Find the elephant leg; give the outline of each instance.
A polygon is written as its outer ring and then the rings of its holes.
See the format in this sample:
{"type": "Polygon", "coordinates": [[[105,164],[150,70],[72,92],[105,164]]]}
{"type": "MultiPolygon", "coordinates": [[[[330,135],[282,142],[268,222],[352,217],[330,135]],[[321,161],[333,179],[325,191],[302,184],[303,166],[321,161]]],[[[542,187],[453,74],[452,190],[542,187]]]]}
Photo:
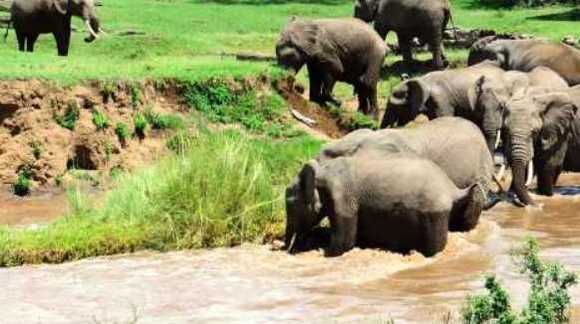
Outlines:
{"type": "Polygon", "coordinates": [[[368,115],[371,113],[371,101],[370,103],[371,93],[369,87],[363,84],[359,84],[356,88],[358,89],[357,92],[358,99],[359,103],[359,107],[358,108],[363,114],[368,115]]]}
{"type": "Polygon", "coordinates": [[[454,232],[466,232],[471,230],[477,226],[481,214],[485,203],[486,203],[486,196],[480,188],[479,186],[474,186],[466,197],[455,204],[450,214],[449,227],[449,231],[454,232]]]}
{"type": "Polygon", "coordinates": [[[336,83],[336,79],[330,74],[328,73],[324,75],[322,85],[323,83],[322,90],[322,96],[324,101],[326,102],[330,102],[335,105],[337,106],[341,106],[342,102],[335,97],[333,95],[333,90],[336,83]]]}
{"type": "Polygon", "coordinates": [[[444,68],[443,53],[442,35],[441,32],[437,31],[430,37],[428,38],[430,39],[429,46],[433,56],[433,65],[435,68],[439,70],[444,68]]]}
{"type": "Polygon", "coordinates": [[[16,33],[16,37],[17,37],[19,51],[25,52],[26,37],[21,31],[20,33],[17,29],[16,33]]]}
{"type": "Polygon", "coordinates": [[[57,48],[59,57],[60,56],[68,56],[68,54],[70,43],[70,38],[71,32],[70,28],[62,28],[64,29],[53,33],[54,36],[57,43],[57,48]]]}
{"type": "Polygon", "coordinates": [[[538,173],[537,182],[537,190],[539,194],[547,196],[553,196],[553,187],[555,183],[555,170],[551,168],[546,168],[538,173]]]}
{"type": "Polygon", "coordinates": [[[332,209],[330,213],[331,235],[329,248],[325,251],[325,255],[330,257],[334,256],[338,256],[351,249],[355,246],[357,234],[358,224],[357,211],[352,205],[348,203],[348,199],[341,195],[336,193],[344,192],[344,189],[340,190],[334,190],[335,193],[331,196],[332,202],[332,209]]]}
{"type": "Polygon", "coordinates": [[[420,239],[422,242],[416,249],[426,257],[431,257],[444,249],[447,243],[448,235],[449,212],[435,212],[424,215],[420,215],[424,222],[421,225],[420,239]]]}
{"type": "Polygon", "coordinates": [[[323,84],[321,76],[319,70],[315,68],[311,64],[307,65],[309,77],[309,97],[310,101],[315,102],[322,105],[324,104],[322,93],[323,89],[322,88],[323,84]]]}
{"type": "Polygon", "coordinates": [[[26,44],[26,51],[31,52],[33,52],[35,43],[37,40],[39,36],[39,34],[28,34],[26,44]]]}
{"type": "Polygon", "coordinates": [[[400,49],[401,52],[403,57],[403,61],[407,63],[412,63],[413,59],[412,53],[411,46],[412,37],[409,35],[405,33],[399,33],[397,34],[398,38],[398,41],[400,49]]]}

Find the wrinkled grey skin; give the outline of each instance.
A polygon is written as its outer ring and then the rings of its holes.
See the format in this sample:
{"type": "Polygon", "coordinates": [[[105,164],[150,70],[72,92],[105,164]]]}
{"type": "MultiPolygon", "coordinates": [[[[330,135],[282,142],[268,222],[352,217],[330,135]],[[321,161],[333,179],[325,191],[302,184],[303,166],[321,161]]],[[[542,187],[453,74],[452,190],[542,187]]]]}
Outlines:
{"type": "MultiPolygon", "coordinates": [[[[86,23],[88,22],[95,33],[99,33],[100,29],[100,24],[95,12],[93,0],[14,0],[11,9],[11,20],[17,36],[20,51],[24,51],[33,52],[35,43],[40,34],[52,33],[57,43],[58,55],[67,57],[69,49],[71,32],[71,16],[81,17],[86,23]]],[[[96,37],[91,33],[84,41],[89,42],[94,41],[96,37]]]]}
{"type": "Polygon", "coordinates": [[[414,249],[427,256],[431,256],[444,249],[447,241],[449,219],[455,214],[474,213],[479,217],[476,195],[480,190],[477,186],[460,191],[441,169],[431,161],[406,153],[396,153],[386,157],[373,151],[351,157],[341,157],[321,162],[311,161],[304,166],[299,175],[286,191],[287,216],[286,229],[286,246],[291,254],[299,249],[300,243],[311,228],[319,224],[324,217],[329,217],[331,228],[330,244],[326,251],[326,256],[337,256],[353,248],[356,244],[363,247],[378,247],[401,253],[408,253],[414,249]]]}
{"type": "Polygon", "coordinates": [[[394,89],[388,103],[381,127],[402,126],[413,120],[421,113],[426,114],[429,119],[445,116],[457,116],[470,120],[479,126],[485,137],[489,150],[493,153],[496,147],[498,132],[501,129],[505,104],[514,94],[525,89],[530,86],[552,86],[562,88],[568,88],[566,83],[556,72],[544,67],[539,67],[528,73],[513,71],[506,72],[490,61],[486,61],[479,64],[466,68],[435,72],[430,73],[424,76],[405,81],[394,89]]]}
{"type": "Polygon", "coordinates": [[[414,37],[418,37],[421,41],[428,43],[433,54],[433,63],[434,67],[440,69],[444,68],[444,57],[442,43],[442,39],[445,28],[450,18],[450,10],[448,0],[355,0],[354,16],[366,22],[374,22],[374,28],[384,41],[389,31],[393,31],[397,34],[404,61],[408,62],[412,61],[411,42],[414,37]]]}
{"type": "Polygon", "coordinates": [[[528,72],[539,66],[544,66],[550,68],[564,78],[570,86],[580,84],[580,50],[564,44],[551,42],[540,40],[495,40],[486,38],[475,43],[472,47],[469,55],[468,64],[473,65],[486,60],[494,60],[498,62],[503,69],[528,72]]]}
{"type": "Polygon", "coordinates": [[[485,62],[471,67],[429,73],[424,76],[408,80],[400,84],[394,89],[388,102],[386,111],[380,128],[403,126],[415,119],[417,115],[423,113],[430,119],[446,116],[457,116],[470,120],[480,127],[486,138],[489,151],[494,152],[497,132],[501,124],[501,117],[504,105],[521,81],[517,81],[518,77],[506,78],[506,73],[495,64],[490,62],[485,62]]]}
{"type": "Polygon", "coordinates": [[[561,172],[565,171],[580,172],[580,117],[576,108],[580,106],[580,85],[566,90],[559,91],[569,96],[574,105],[566,105],[559,107],[555,106],[543,115],[543,125],[539,135],[534,144],[535,151],[534,162],[534,170],[537,175],[537,189],[539,194],[553,196],[553,188],[556,183],[561,172]]]}
{"type": "Polygon", "coordinates": [[[353,85],[359,100],[359,108],[363,113],[376,115],[378,111],[377,102],[377,83],[380,78],[380,71],[387,51],[387,47],[374,30],[360,20],[349,18],[344,19],[331,19],[309,20],[293,19],[284,29],[276,46],[276,52],[278,63],[282,66],[296,73],[306,64],[310,82],[310,100],[322,104],[330,102],[340,105],[339,101],[332,96],[334,85],[338,80],[353,85]]]}
{"type": "Polygon", "coordinates": [[[540,187],[548,175],[546,171],[549,165],[556,163],[550,159],[561,160],[567,148],[563,142],[563,138],[567,137],[568,131],[576,113],[577,108],[571,98],[562,90],[554,92],[554,89],[532,87],[512,98],[506,105],[502,135],[505,153],[513,173],[512,188],[521,202],[526,205],[535,204],[529,195],[526,186],[527,168],[532,159],[537,163],[536,170],[540,187]]]}

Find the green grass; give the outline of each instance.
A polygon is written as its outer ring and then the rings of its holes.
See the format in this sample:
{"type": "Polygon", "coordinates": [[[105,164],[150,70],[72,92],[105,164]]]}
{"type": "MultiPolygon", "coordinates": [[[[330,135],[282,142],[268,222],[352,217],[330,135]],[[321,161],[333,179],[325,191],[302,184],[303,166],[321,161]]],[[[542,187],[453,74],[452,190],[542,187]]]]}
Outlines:
{"type": "Polygon", "coordinates": [[[147,249],[163,251],[176,249],[229,246],[245,241],[260,242],[281,234],[284,211],[283,193],[285,187],[304,161],[312,157],[320,149],[320,143],[306,137],[283,141],[252,139],[240,133],[231,131],[222,133],[201,133],[190,140],[190,146],[184,154],[171,156],[148,168],[118,177],[116,187],[98,204],[75,191],[71,192],[71,211],[67,216],[43,228],[31,230],[0,228],[0,266],[13,266],[28,263],[55,263],[91,256],[112,254],[147,249]]]}
{"type": "MultiPolygon", "coordinates": [[[[212,76],[229,76],[255,74],[269,69],[268,64],[239,62],[230,57],[222,57],[221,53],[235,53],[243,51],[251,51],[273,54],[275,42],[281,29],[293,15],[311,17],[329,17],[352,16],[352,1],[273,2],[269,1],[211,1],[187,0],[164,1],[150,0],[118,0],[105,3],[97,9],[104,29],[109,33],[93,44],[85,44],[82,39],[85,33],[82,21],[73,17],[74,25],[80,30],[73,35],[70,56],[66,58],[57,57],[54,40],[51,35],[41,35],[35,54],[22,54],[17,52],[14,31],[10,32],[6,45],[0,47],[0,78],[46,78],[67,83],[87,79],[127,79],[164,78],[205,79],[212,76]],[[119,34],[131,30],[140,32],[144,35],[123,36],[119,34]]],[[[573,7],[555,6],[538,9],[524,9],[520,10],[481,8],[477,0],[452,0],[455,23],[464,27],[493,28],[502,31],[511,31],[535,34],[556,40],[566,35],[576,33],[576,24],[573,7]]]]}

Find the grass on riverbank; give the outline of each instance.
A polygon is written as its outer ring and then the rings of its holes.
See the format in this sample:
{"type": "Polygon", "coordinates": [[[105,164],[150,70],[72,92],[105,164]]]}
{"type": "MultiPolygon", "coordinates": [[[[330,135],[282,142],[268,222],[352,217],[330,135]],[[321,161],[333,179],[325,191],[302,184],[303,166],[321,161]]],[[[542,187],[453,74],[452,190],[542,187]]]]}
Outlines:
{"type": "Polygon", "coordinates": [[[91,256],[106,255],[149,249],[163,251],[176,249],[229,246],[245,241],[260,242],[281,234],[284,217],[283,189],[295,174],[303,162],[319,151],[320,142],[304,137],[278,142],[250,138],[238,132],[227,131],[222,133],[203,132],[194,137],[185,153],[167,158],[156,165],[118,179],[117,187],[107,194],[104,202],[97,204],[76,192],[71,193],[71,211],[66,217],[40,229],[0,229],[0,266],[12,266],[30,263],[57,263],[91,256]]]}

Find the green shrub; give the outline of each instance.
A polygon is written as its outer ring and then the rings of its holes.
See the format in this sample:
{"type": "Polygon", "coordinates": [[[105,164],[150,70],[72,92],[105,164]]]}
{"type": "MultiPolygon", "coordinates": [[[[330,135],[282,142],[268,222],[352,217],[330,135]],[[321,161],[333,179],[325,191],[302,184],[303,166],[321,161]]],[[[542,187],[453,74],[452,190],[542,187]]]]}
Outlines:
{"type": "Polygon", "coordinates": [[[38,141],[34,141],[29,144],[30,145],[32,149],[32,153],[35,159],[39,160],[42,154],[43,150],[42,144],[38,141]]]}
{"type": "Polygon", "coordinates": [[[151,125],[153,129],[161,129],[159,130],[168,129],[181,129],[185,127],[185,124],[182,118],[178,115],[162,115],[153,111],[152,109],[148,109],[145,113],[145,117],[150,125],[151,125]]]}
{"type": "Polygon", "coordinates": [[[102,112],[96,109],[94,109],[92,113],[92,119],[93,123],[96,127],[97,131],[103,130],[109,127],[109,122],[107,116],[102,112]]]}
{"type": "Polygon", "coordinates": [[[61,127],[66,128],[70,130],[74,130],[76,123],[80,116],[80,110],[76,101],[70,101],[68,104],[64,115],[59,115],[55,114],[54,118],[61,127]]]}
{"type": "Polygon", "coordinates": [[[124,123],[122,122],[118,122],[115,127],[115,132],[118,137],[119,141],[123,144],[126,143],[127,139],[129,138],[130,134],[128,126],[124,123]]]}
{"type": "Polygon", "coordinates": [[[16,183],[13,184],[13,193],[19,196],[25,196],[29,194],[30,193],[31,181],[31,177],[30,172],[28,168],[24,168],[18,173],[18,177],[16,183]]]}
{"type": "Polygon", "coordinates": [[[129,88],[131,97],[131,101],[133,108],[137,108],[142,102],[141,96],[142,97],[140,86],[138,83],[133,83],[129,85],[129,88]]]}
{"type": "Polygon", "coordinates": [[[145,137],[145,133],[148,123],[146,118],[141,113],[137,113],[134,117],[134,131],[136,135],[140,138],[144,138],[145,137]]]}
{"type": "Polygon", "coordinates": [[[514,252],[514,256],[522,274],[526,274],[531,287],[527,303],[520,314],[515,313],[510,305],[510,297],[494,276],[487,276],[485,285],[488,294],[468,297],[462,313],[464,323],[475,324],[491,323],[520,324],[545,323],[568,323],[568,313],[571,300],[568,289],[577,283],[577,275],[564,269],[561,264],[542,261],[539,257],[539,250],[538,243],[533,239],[528,239],[522,247],[514,252]]]}
{"type": "Polygon", "coordinates": [[[189,146],[190,147],[194,140],[193,136],[184,131],[181,131],[174,135],[167,141],[166,145],[169,149],[178,154],[183,154],[189,146]]]}

